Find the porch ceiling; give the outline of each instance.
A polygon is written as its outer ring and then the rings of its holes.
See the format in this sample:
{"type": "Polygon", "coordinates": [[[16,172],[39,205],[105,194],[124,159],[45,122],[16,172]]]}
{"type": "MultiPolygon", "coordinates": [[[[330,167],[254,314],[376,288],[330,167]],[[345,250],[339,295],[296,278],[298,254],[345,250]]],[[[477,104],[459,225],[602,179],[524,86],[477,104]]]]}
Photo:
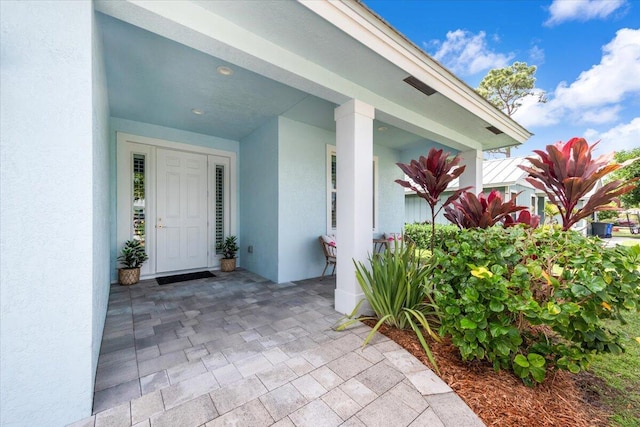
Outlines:
{"type": "MultiPolygon", "coordinates": [[[[340,29],[341,23],[330,23],[306,4],[278,1],[245,2],[241,1],[185,2],[177,9],[165,2],[149,3],[109,2],[98,0],[95,8],[127,22],[99,14],[99,24],[102,29],[111,112],[114,116],[239,140],[273,117],[281,115],[327,129],[334,129],[333,108],[351,98],[357,98],[376,106],[376,128],[384,126],[388,131],[376,135],[376,143],[401,148],[431,140],[457,149],[490,148],[516,144],[526,139],[527,131],[515,126],[505,130],[504,116],[490,122],[471,112],[439,91],[431,96],[424,95],[403,81],[410,73],[340,29]],[[234,69],[233,76],[220,76],[215,70],[220,64],[234,69]],[[506,132],[496,136],[485,128],[491,124],[506,132]],[[199,116],[192,114],[191,109],[203,110],[206,114],[199,116]]],[[[425,81],[446,92],[453,90],[439,81],[425,81]]]]}
{"type": "MultiPolygon", "coordinates": [[[[328,130],[335,130],[333,111],[337,105],[258,74],[109,16],[99,13],[98,21],[103,37],[111,116],[236,140],[241,140],[271,118],[280,115],[328,130]],[[221,75],[216,70],[218,66],[228,66],[235,72],[230,76],[221,75]],[[204,111],[203,115],[193,114],[192,109],[204,111]]],[[[374,143],[398,149],[425,142],[424,138],[377,120],[374,128],[387,128],[374,134],[374,143]]]]}

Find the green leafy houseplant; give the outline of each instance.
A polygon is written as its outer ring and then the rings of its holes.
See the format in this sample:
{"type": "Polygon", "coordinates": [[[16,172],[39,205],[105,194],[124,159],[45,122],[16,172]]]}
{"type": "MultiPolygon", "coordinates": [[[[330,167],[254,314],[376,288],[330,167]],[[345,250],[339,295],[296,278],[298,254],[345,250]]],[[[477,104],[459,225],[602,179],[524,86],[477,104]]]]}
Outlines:
{"type": "Polygon", "coordinates": [[[220,250],[223,256],[223,259],[236,259],[236,254],[239,249],[237,242],[237,236],[228,236],[227,238],[217,244],[217,249],[220,250]]]}
{"type": "Polygon", "coordinates": [[[221,270],[225,272],[230,272],[235,270],[236,266],[236,254],[240,247],[237,244],[237,237],[232,235],[221,241],[216,245],[217,250],[218,250],[222,253],[221,266],[221,270]]]}
{"type": "Polygon", "coordinates": [[[119,282],[123,285],[133,285],[139,281],[140,273],[140,268],[142,265],[148,258],[144,247],[140,241],[135,239],[132,239],[125,242],[117,259],[124,267],[119,269],[119,282]]]}
{"type": "MultiPolygon", "coordinates": [[[[427,279],[430,275],[433,268],[429,266],[421,264],[415,253],[415,245],[411,244],[396,244],[393,251],[388,249],[380,254],[375,254],[369,257],[368,261],[370,268],[360,262],[355,263],[356,269],[356,276],[367,301],[377,316],[364,319],[378,320],[376,324],[365,340],[363,346],[368,343],[383,323],[401,329],[410,329],[414,331],[434,368],[438,370],[435,360],[422,332],[423,330],[434,339],[439,342],[439,337],[431,327],[430,322],[437,321],[437,308],[433,303],[431,294],[432,290],[427,279]]],[[[355,318],[363,301],[362,299],[350,316],[351,320],[344,323],[336,329],[341,330],[361,319],[355,318]]]]}
{"type": "Polygon", "coordinates": [[[148,260],[148,256],[145,251],[145,248],[139,240],[133,239],[126,241],[121,251],[121,255],[117,258],[122,264],[126,268],[140,268],[144,262],[148,260]]]}

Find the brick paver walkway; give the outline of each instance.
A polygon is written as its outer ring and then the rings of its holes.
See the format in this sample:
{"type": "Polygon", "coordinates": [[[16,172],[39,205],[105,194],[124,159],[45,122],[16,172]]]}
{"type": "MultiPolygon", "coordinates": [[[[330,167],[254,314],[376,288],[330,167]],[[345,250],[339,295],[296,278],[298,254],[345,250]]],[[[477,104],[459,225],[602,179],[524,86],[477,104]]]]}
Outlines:
{"type": "Polygon", "coordinates": [[[130,287],[112,286],[95,387],[94,416],[75,422],[72,426],[180,426],[374,426],[481,426],[482,422],[451,389],[419,361],[386,337],[379,335],[363,350],[360,346],[371,328],[360,324],[343,332],[335,332],[330,327],[341,317],[333,308],[334,279],[329,278],[292,283],[275,284],[243,270],[232,273],[215,272],[218,277],[160,286],[152,279],[130,287]]]}

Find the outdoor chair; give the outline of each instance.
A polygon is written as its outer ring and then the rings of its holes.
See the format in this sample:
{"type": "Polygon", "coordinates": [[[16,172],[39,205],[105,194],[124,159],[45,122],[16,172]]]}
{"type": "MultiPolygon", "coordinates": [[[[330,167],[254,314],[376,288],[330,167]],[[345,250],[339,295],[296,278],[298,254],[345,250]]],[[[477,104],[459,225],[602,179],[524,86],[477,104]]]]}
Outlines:
{"type": "Polygon", "coordinates": [[[336,254],[337,249],[335,239],[333,239],[328,236],[320,236],[319,240],[322,246],[326,262],[325,267],[322,273],[323,278],[328,268],[331,264],[333,267],[331,275],[335,274],[336,262],[336,254]]]}

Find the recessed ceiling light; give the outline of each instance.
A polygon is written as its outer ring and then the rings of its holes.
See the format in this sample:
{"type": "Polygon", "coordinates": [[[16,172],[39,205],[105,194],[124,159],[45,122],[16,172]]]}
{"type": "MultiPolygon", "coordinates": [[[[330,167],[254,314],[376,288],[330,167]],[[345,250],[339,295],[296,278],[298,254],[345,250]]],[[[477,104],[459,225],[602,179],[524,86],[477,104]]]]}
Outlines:
{"type": "Polygon", "coordinates": [[[376,129],[380,132],[384,132],[388,130],[388,127],[384,126],[380,126],[376,129]]]}
{"type": "Polygon", "coordinates": [[[196,115],[203,115],[206,113],[203,110],[195,108],[191,109],[191,112],[196,115]]]}
{"type": "Polygon", "coordinates": [[[224,66],[220,66],[216,69],[218,73],[225,76],[229,76],[233,74],[235,72],[230,67],[224,66]]]}

